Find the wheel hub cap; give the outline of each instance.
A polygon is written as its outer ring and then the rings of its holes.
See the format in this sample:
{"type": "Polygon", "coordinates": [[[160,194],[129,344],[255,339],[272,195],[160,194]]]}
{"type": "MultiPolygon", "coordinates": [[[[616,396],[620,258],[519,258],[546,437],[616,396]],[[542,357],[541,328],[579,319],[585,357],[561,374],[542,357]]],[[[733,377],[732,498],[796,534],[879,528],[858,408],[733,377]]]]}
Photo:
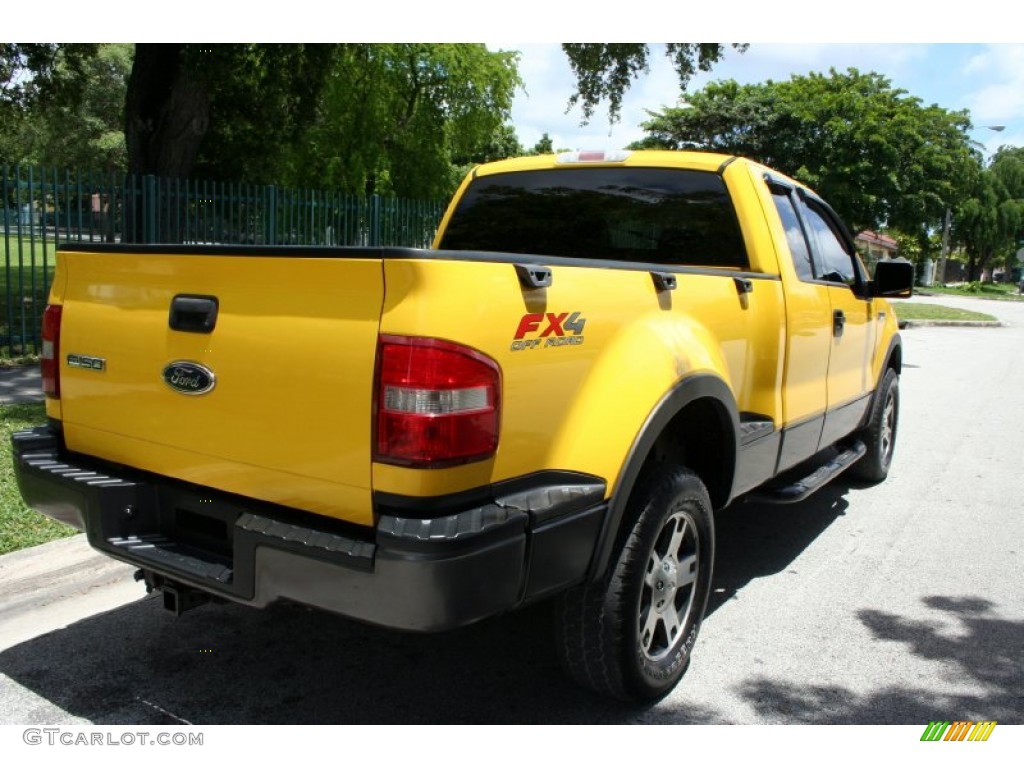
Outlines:
{"type": "Polygon", "coordinates": [[[657,570],[654,589],[652,595],[652,602],[655,610],[659,613],[663,613],[671,604],[677,588],[676,580],[678,572],[678,567],[673,558],[669,557],[661,563],[657,570]]]}
{"type": "Polygon", "coordinates": [[[685,511],[679,510],[670,515],[665,522],[649,555],[641,593],[638,621],[640,652],[649,659],[656,661],[666,657],[684,640],[684,629],[692,611],[700,562],[700,542],[693,519],[685,511]]]}

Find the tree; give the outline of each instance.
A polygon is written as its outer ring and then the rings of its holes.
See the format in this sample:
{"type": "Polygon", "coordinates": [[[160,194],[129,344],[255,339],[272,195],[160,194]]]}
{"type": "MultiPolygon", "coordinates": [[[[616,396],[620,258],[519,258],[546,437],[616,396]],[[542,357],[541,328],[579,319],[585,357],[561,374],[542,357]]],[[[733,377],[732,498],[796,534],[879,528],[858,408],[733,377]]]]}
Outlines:
{"type": "Polygon", "coordinates": [[[318,184],[354,193],[391,193],[406,197],[435,198],[449,196],[460,179],[460,170],[474,163],[517,154],[522,150],[512,128],[507,125],[515,89],[520,85],[516,53],[492,52],[480,44],[382,44],[338,46],[329,68],[326,85],[311,123],[288,153],[286,178],[294,183],[315,177],[318,184]]]}
{"type": "Polygon", "coordinates": [[[551,154],[554,150],[552,140],[546,131],[529,152],[532,155],[551,154]]]}
{"type": "Polygon", "coordinates": [[[1003,147],[997,152],[990,163],[975,180],[971,193],[958,207],[953,234],[955,240],[963,244],[967,261],[967,277],[969,281],[977,280],[988,266],[1007,263],[1014,253],[1024,232],[1024,148],[1003,147]]]}
{"type": "Polygon", "coordinates": [[[46,121],[38,113],[41,107],[75,109],[82,103],[88,80],[88,64],[96,54],[99,46],[95,44],[60,44],[0,43],[0,162],[41,162],[47,142],[46,121]]]}
{"type": "MultiPolygon", "coordinates": [[[[489,52],[481,45],[291,45],[137,44],[125,95],[124,128],[128,171],[176,178],[197,174],[216,179],[241,179],[258,183],[312,178],[319,168],[342,180],[344,188],[357,188],[360,176],[369,190],[450,190],[452,170],[468,158],[485,157],[500,125],[505,124],[514,89],[519,86],[515,53],[489,52]],[[326,121],[338,115],[355,133],[343,135],[326,121]],[[316,141],[319,153],[294,151],[295,144],[316,141]],[[358,139],[358,152],[349,151],[343,164],[339,147],[351,150],[358,139]],[[384,126],[384,135],[374,136],[371,125],[384,126]],[[433,185],[425,181],[431,173],[442,182],[433,185]]],[[[37,121],[21,119],[44,100],[73,115],[101,46],[93,44],[0,44],[0,152],[27,157],[26,142],[44,140],[30,132],[37,121]]],[[[611,121],[618,119],[622,96],[633,80],[647,71],[651,53],[648,44],[564,44],[578,83],[569,103],[581,105],[588,120],[601,100],[608,99],[611,121]]],[[[665,48],[684,86],[697,70],[706,70],[724,54],[723,45],[670,43],[665,48]]]]}
{"type": "MultiPolygon", "coordinates": [[[[566,43],[561,46],[577,79],[576,91],[570,96],[569,106],[581,105],[585,123],[591,119],[598,104],[603,100],[608,99],[610,122],[616,122],[620,116],[622,99],[631,82],[648,72],[651,52],[649,44],[641,43],[566,43]]],[[[725,46],[717,43],[666,43],[665,53],[672,61],[679,78],[680,87],[684,92],[690,80],[697,70],[707,71],[724,56],[725,46]]],[[[748,47],[743,44],[733,44],[733,48],[743,52],[748,47]]]]}
{"type": "Polygon", "coordinates": [[[333,45],[179,44],[145,44],[137,44],[126,96],[125,131],[131,173],[183,178],[196,172],[215,179],[242,178],[255,183],[269,183],[284,150],[296,138],[311,117],[327,76],[333,45]]]}
{"type": "Polygon", "coordinates": [[[929,231],[938,225],[947,206],[959,198],[978,170],[978,160],[966,133],[970,126],[967,114],[923,105],[920,100],[893,86],[883,75],[852,70],[796,77],[784,82],[740,85],[734,81],[717,82],[687,97],[689,104],[653,112],[644,126],[649,135],[640,145],[717,151],[751,157],[804,182],[818,191],[858,230],[886,225],[911,233],[926,247],[929,231]]]}
{"type": "MultiPolygon", "coordinates": [[[[54,166],[109,170],[123,170],[128,166],[124,132],[124,98],[127,79],[132,67],[133,46],[129,44],[104,44],[98,46],[94,55],[84,60],[76,77],[80,78],[80,90],[72,99],[53,99],[41,101],[33,112],[31,121],[35,127],[36,141],[28,159],[34,163],[54,166]]],[[[68,66],[65,51],[59,51],[57,59],[57,77],[65,77],[68,66]]]]}

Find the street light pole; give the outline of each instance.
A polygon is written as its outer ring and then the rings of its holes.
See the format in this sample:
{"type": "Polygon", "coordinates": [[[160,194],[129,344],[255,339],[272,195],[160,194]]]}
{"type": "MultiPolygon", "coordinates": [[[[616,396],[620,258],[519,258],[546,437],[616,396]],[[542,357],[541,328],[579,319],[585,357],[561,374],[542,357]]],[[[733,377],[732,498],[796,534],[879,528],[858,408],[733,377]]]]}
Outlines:
{"type": "MultiPolygon", "coordinates": [[[[945,214],[941,247],[939,261],[932,282],[944,285],[945,281],[945,271],[947,259],[949,252],[949,241],[952,215],[950,207],[947,204],[945,214]]],[[[1001,132],[1005,129],[1006,125],[994,125],[992,126],[984,126],[984,128],[996,132],[1001,132]]]]}

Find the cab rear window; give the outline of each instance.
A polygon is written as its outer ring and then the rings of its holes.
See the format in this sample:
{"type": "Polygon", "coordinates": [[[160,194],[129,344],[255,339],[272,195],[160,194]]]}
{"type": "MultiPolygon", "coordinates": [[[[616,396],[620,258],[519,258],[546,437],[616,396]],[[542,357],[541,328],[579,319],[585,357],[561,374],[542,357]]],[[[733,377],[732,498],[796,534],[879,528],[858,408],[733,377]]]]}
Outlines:
{"type": "Polygon", "coordinates": [[[505,252],[587,259],[746,269],[749,264],[736,214],[722,178],[714,173],[676,169],[621,167],[589,167],[521,172],[483,176],[474,180],[462,196],[440,244],[441,249],[505,252]]]}

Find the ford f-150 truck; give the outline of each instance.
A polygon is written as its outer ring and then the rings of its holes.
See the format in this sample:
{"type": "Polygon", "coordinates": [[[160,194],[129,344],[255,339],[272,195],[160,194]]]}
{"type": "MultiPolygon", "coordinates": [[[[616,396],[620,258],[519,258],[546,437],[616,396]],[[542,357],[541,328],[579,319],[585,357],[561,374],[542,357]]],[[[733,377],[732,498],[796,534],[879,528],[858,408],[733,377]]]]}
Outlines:
{"type": "Polygon", "coordinates": [[[138,577],[178,613],[215,597],[261,607],[278,600],[295,601],[382,626],[440,632],[551,597],[559,654],[574,680],[619,699],[649,701],[668,693],[687,668],[709,594],[715,548],[713,511],[752,494],[765,501],[797,502],[846,469],[871,483],[885,478],[893,458],[902,352],[895,315],[884,297],[910,295],[913,268],[907,262],[883,261],[869,278],[846,228],[823,200],[797,182],[748,160],[714,154],[635,151],[521,158],[479,166],[465,179],[445,214],[432,249],[75,244],[62,246],[43,325],[42,367],[48,424],[13,436],[19,488],[31,507],[85,530],[93,547],[139,568],[138,577]]]}

